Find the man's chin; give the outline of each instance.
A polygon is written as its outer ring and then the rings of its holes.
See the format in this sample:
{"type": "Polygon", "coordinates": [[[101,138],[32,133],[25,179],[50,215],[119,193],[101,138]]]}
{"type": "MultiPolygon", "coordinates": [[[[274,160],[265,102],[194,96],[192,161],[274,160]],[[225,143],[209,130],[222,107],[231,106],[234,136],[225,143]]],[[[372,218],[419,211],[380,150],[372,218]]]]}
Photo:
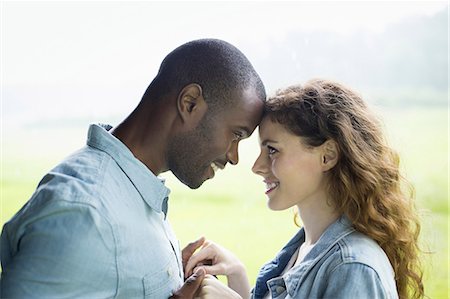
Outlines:
{"type": "Polygon", "coordinates": [[[189,179],[183,178],[181,178],[175,174],[179,181],[191,189],[198,189],[206,180],[207,179],[197,180],[199,181],[194,181],[189,179]]]}
{"type": "Polygon", "coordinates": [[[191,189],[197,189],[203,184],[205,180],[204,180],[200,182],[191,183],[193,182],[182,182],[191,189]]]}
{"type": "Polygon", "coordinates": [[[172,173],[177,177],[179,181],[191,189],[198,189],[205,181],[213,178],[214,176],[214,172],[212,168],[211,167],[207,167],[205,171],[202,173],[196,173],[198,174],[191,173],[191,175],[183,175],[183,173],[175,173],[172,169],[172,173]]]}

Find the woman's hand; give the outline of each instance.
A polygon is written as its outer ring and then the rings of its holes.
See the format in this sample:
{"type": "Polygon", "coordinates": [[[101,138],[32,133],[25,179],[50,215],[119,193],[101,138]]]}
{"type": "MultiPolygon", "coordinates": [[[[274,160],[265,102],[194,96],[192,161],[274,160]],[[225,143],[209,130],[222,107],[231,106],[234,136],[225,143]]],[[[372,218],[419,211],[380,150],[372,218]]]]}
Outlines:
{"type": "MultiPolygon", "coordinates": [[[[205,242],[205,238],[203,236],[198,239],[194,241],[189,243],[182,251],[182,263],[184,270],[186,270],[186,266],[188,261],[197,249],[201,247],[205,242]]],[[[188,275],[187,275],[185,271],[185,279],[191,275],[192,273],[188,275]]]]}
{"type": "Polygon", "coordinates": [[[207,274],[216,275],[226,275],[227,277],[236,275],[245,272],[245,268],[238,258],[232,253],[216,243],[209,241],[204,241],[203,245],[199,251],[191,255],[185,266],[185,277],[188,277],[192,274],[196,267],[200,266],[205,269],[207,274]]]}
{"type": "Polygon", "coordinates": [[[191,275],[193,271],[199,267],[205,269],[206,273],[212,275],[227,275],[228,286],[238,293],[242,298],[248,298],[250,291],[250,287],[244,266],[240,260],[232,253],[216,243],[209,241],[205,241],[200,249],[189,258],[185,267],[185,276],[187,277],[191,275]]]}
{"type": "Polygon", "coordinates": [[[206,275],[202,282],[200,291],[197,294],[196,299],[215,299],[219,298],[224,299],[243,299],[240,295],[230,288],[225,285],[213,276],[211,275],[206,275]]]}

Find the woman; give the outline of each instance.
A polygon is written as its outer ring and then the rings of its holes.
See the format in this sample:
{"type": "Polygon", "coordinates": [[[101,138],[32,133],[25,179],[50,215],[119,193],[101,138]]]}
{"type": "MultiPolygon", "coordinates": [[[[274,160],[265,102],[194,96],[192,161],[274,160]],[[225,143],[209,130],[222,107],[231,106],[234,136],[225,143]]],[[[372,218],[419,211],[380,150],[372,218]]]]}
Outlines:
{"type": "Polygon", "coordinates": [[[199,296],[206,298],[408,298],[423,298],[422,272],[419,268],[418,249],[418,238],[420,227],[411,196],[404,192],[398,165],[399,161],[397,154],[387,146],[378,122],[359,95],[338,83],[322,80],[312,80],[303,86],[297,85],[279,91],[267,101],[264,119],[259,128],[261,152],[251,170],[264,178],[269,207],[274,210],[281,210],[296,206],[303,227],[279,253],[275,259],[262,267],[251,294],[244,267],[232,253],[212,242],[206,243],[188,262],[185,269],[188,276],[194,268],[201,266],[211,275],[227,275],[229,289],[210,275],[205,279],[199,296]],[[212,265],[206,265],[205,260],[212,261],[212,265]]]}

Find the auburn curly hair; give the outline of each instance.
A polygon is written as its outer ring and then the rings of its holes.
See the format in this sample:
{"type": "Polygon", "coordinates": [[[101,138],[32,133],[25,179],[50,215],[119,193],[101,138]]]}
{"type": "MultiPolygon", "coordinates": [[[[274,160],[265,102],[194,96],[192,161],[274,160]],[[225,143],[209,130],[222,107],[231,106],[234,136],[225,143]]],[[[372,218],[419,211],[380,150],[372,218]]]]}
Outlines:
{"type": "Polygon", "coordinates": [[[329,173],[328,193],[332,195],[334,207],[349,218],[356,230],[367,235],[377,242],[387,255],[395,272],[396,285],[400,298],[424,298],[422,278],[423,273],[420,266],[418,239],[421,225],[413,202],[413,187],[399,173],[399,155],[387,145],[380,123],[360,96],[350,89],[338,83],[319,79],[314,79],[303,85],[295,85],[277,91],[275,95],[269,98],[266,104],[265,115],[283,126],[295,135],[303,137],[306,143],[311,146],[318,146],[331,139],[337,143],[339,152],[339,161],[329,173]]]}

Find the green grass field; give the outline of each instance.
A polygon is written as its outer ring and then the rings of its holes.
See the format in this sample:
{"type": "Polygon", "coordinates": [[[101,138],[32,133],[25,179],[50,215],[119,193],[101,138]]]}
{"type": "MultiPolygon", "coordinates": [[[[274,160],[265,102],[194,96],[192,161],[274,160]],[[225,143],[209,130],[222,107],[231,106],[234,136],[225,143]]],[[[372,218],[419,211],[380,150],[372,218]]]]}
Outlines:
{"type": "MultiPolygon", "coordinates": [[[[298,229],[293,223],[293,210],[278,212],[271,211],[267,208],[262,179],[251,173],[250,168],[258,153],[257,137],[255,133],[248,141],[242,142],[240,149],[240,164],[217,173],[215,179],[207,182],[198,190],[191,190],[183,186],[170,174],[163,174],[167,179],[166,184],[172,189],[169,213],[169,217],[182,245],[202,235],[219,243],[236,253],[247,266],[249,277],[253,284],[260,266],[273,257],[298,229]]],[[[387,132],[392,145],[399,151],[402,159],[401,166],[407,178],[413,182],[416,190],[417,205],[421,209],[422,221],[422,247],[429,253],[424,254],[425,286],[426,294],[431,298],[449,298],[449,252],[448,239],[449,235],[448,190],[448,113],[446,108],[427,108],[429,109],[382,110],[381,115],[385,121],[387,132]]],[[[2,153],[1,206],[1,222],[5,222],[27,201],[42,176],[61,159],[84,144],[87,128],[59,128],[53,130],[46,128],[10,129],[5,125],[3,135],[2,153]]]]}

